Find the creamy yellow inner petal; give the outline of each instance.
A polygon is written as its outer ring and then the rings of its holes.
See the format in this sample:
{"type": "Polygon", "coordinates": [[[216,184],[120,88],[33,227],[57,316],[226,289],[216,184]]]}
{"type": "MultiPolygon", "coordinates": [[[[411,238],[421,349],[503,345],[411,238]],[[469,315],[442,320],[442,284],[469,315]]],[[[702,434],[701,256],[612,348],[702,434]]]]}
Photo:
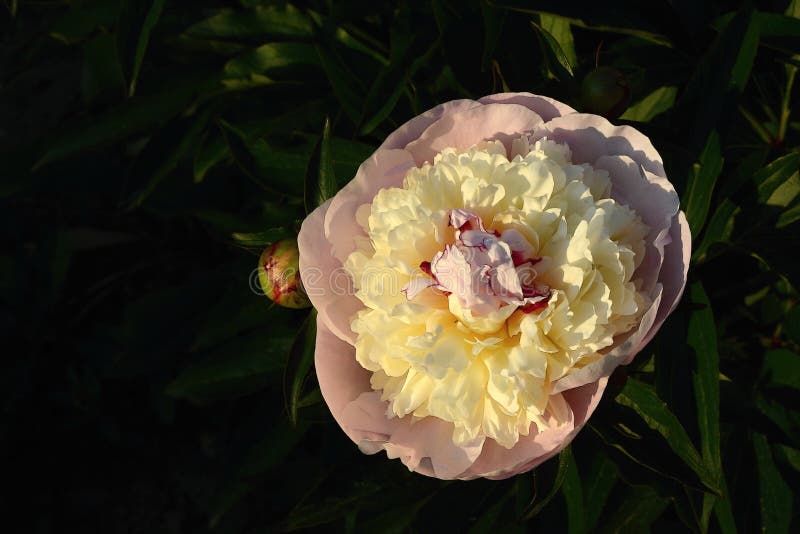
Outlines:
{"type": "Polygon", "coordinates": [[[371,383],[389,403],[390,416],[437,417],[454,424],[453,441],[460,445],[478,437],[487,437],[510,449],[534,425],[540,426],[559,411],[549,402],[553,382],[601,356],[616,336],[632,328],[650,302],[638,290],[634,274],[644,255],[644,239],[649,229],[632,209],[611,200],[609,174],[585,164],[572,165],[569,147],[544,139],[531,143],[525,136],[513,141],[509,155],[500,141],[484,142],[466,150],[444,149],[432,163],[408,171],[402,187],[383,189],[357,215],[370,240],[362,240],[345,263],[365,308],[352,319],[351,327],[357,335],[356,358],[363,367],[373,372],[371,383]],[[450,212],[458,208],[479,215],[488,232],[518,231],[536,251],[537,261],[529,267],[536,282],[551,290],[545,306],[530,312],[510,303],[489,314],[477,315],[462,307],[454,294],[449,295],[430,287],[409,299],[402,290],[414,278],[431,276],[419,267],[455,241],[454,228],[448,225],[450,212]]]}

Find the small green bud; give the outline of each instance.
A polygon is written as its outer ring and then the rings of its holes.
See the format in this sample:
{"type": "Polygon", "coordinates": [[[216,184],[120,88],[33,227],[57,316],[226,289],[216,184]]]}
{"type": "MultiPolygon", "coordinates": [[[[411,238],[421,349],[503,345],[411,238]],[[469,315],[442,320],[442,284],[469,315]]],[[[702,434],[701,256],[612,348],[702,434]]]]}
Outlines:
{"type": "Polygon", "coordinates": [[[274,243],[263,251],[259,260],[258,273],[260,286],[266,296],[278,305],[296,309],[310,307],[311,304],[301,284],[299,268],[299,253],[296,239],[283,239],[274,243]]]}
{"type": "Polygon", "coordinates": [[[585,111],[591,113],[598,114],[612,120],[624,112],[630,101],[631,91],[627,79],[619,70],[608,66],[597,67],[584,78],[581,87],[581,101],[585,111]]]}

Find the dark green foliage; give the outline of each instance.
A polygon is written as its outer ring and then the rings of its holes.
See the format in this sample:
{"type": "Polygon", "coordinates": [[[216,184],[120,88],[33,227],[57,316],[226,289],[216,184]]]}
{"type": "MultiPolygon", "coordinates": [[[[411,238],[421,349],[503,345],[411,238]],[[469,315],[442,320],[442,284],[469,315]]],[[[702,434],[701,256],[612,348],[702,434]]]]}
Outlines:
{"type": "Polygon", "coordinates": [[[352,532],[798,532],[800,478],[800,215],[800,124],[796,78],[800,65],[800,1],[633,2],[412,1],[132,0],[61,0],[53,2],[4,1],[0,11],[0,330],[4,344],[0,389],[5,522],[24,532],[270,532],[318,528],[352,532]],[[504,481],[444,482],[409,473],[400,462],[362,455],[339,429],[324,405],[313,371],[314,312],[279,308],[257,293],[256,261],[264,246],[295,235],[304,216],[353,178],[359,164],[400,124],[440,102],[508,90],[545,94],[587,112],[580,87],[596,67],[625,76],[632,102],[616,122],[632,124],[652,139],[682,200],[695,239],[689,285],[679,307],[630,367],[617,371],[596,413],[568,449],[533,472],[504,481]]]}

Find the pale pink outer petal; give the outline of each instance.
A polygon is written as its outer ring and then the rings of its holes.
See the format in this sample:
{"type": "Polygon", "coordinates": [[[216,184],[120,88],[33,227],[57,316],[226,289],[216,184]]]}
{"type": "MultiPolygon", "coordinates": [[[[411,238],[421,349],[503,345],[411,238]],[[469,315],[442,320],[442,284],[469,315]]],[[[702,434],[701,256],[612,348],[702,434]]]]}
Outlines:
{"type": "Polygon", "coordinates": [[[447,102],[439,105],[411,119],[405,123],[387,137],[382,144],[379,149],[390,149],[405,148],[407,144],[419,138],[423,131],[445,114],[449,114],[482,105],[474,100],[464,99],[460,99],[447,102]]]}
{"type": "Polygon", "coordinates": [[[592,163],[602,156],[611,155],[627,155],[650,172],[662,177],[666,177],[660,155],[646,136],[634,128],[627,126],[615,126],[604,118],[597,115],[574,113],[552,119],[534,132],[534,138],[538,139],[545,136],[549,139],[568,143],[571,149],[574,163],[592,163]]]}
{"type": "Polygon", "coordinates": [[[380,400],[380,393],[370,388],[370,372],[359,365],[355,358],[355,348],[332,333],[322,319],[318,316],[315,352],[315,366],[321,392],[334,418],[346,434],[367,454],[372,454],[384,449],[391,458],[400,457],[409,469],[442,479],[451,479],[466,471],[479,455],[482,447],[482,440],[469,447],[458,447],[452,443],[453,425],[431,416],[413,423],[410,417],[398,418],[387,418],[388,403],[380,400]]]}
{"type": "Polygon", "coordinates": [[[427,162],[432,163],[436,154],[447,148],[465,149],[484,140],[499,139],[506,145],[506,149],[510,149],[512,139],[517,138],[522,132],[531,131],[544,122],[537,113],[519,104],[488,104],[445,115],[428,127],[417,140],[411,142],[404,148],[411,153],[419,166],[427,162]]]}
{"type": "Polygon", "coordinates": [[[414,163],[409,153],[401,149],[379,149],[362,164],[354,177],[333,199],[323,221],[325,236],[330,242],[333,254],[342,264],[355,249],[355,236],[366,235],[363,228],[357,223],[355,215],[358,208],[365,203],[370,203],[380,189],[401,186],[404,176],[414,163]]]}
{"type": "Polygon", "coordinates": [[[315,350],[315,368],[322,395],[334,418],[350,438],[357,443],[364,437],[347,427],[343,422],[343,415],[346,407],[365,392],[371,391],[370,380],[371,373],[359,365],[355,357],[355,348],[332,333],[321,316],[318,316],[315,350]]]}
{"type": "Polygon", "coordinates": [[[332,200],[328,200],[313,211],[303,222],[298,237],[299,267],[302,284],[312,303],[317,310],[319,319],[339,338],[354,343],[355,336],[350,327],[350,318],[364,306],[354,294],[350,278],[344,270],[340,261],[332,255],[331,245],[324,235],[323,224],[326,214],[332,204],[332,200]]]}
{"type": "Polygon", "coordinates": [[[388,403],[380,399],[381,394],[377,391],[366,391],[345,407],[338,422],[352,440],[358,444],[361,451],[370,455],[385,449],[389,458],[399,458],[412,471],[442,479],[454,479],[467,470],[479,455],[483,445],[483,438],[467,447],[456,446],[452,441],[453,425],[434,417],[427,417],[413,422],[410,416],[400,418],[387,416],[388,403]]]}
{"type": "Polygon", "coordinates": [[[508,104],[517,104],[525,106],[541,116],[544,121],[549,121],[557,117],[577,112],[573,108],[563,103],[548,97],[525,92],[518,92],[514,93],[502,93],[486,96],[477,101],[483,104],[497,103],[508,104]]]}
{"type": "Polygon", "coordinates": [[[387,417],[388,403],[380,400],[380,392],[372,390],[370,386],[370,373],[356,362],[354,347],[333,335],[322,320],[318,319],[315,352],[315,365],[321,392],[334,418],[346,434],[367,454],[373,454],[385,449],[390,458],[400,458],[412,470],[443,479],[455,478],[469,468],[482,450],[483,440],[477,441],[468,447],[458,447],[452,443],[453,425],[433,417],[428,417],[412,423],[412,417],[387,417]]]}
{"type": "Polygon", "coordinates": [[[660,280],[663,285],[663,295],[661,305],[652,327],[639,343],[625,363],[629,363],[635,354],[643,348],[654,336],[667,317],[677,306],[685,288],[691,255],[691,235],[689,225],[684,212],[680,211],[674,220],[670,232],[672,239],[671,243],[665,247],[665,254],[664,263],[662,267],[660,280]]]}
{"type": "Polygon", "coordinates": [[[460,447],[455,445],[452,440],[454,426],[435,417],[427,417],[412,423],[408,416],[401,419],[391,418],[393,429],[390,442],[384,446],[389,458],[400,458],[410,470],[441,479],[456,479],[473,464],[484,446],[484,439],[480,438],[468,446],[460,447]]]}
{"type": "Polygon", "coordinates": [[[607,171],[611,178],[611,198],[634,209],[651,229],[646,239],[646,250],[644,260],[635,273],[634,279],[642,279],[642,291],[649,293],[657,282],[662,266],[665,246],[671,241],[670,229],[679,210],[680,200],[672,184],[668,180],[646,170],[628,156],[623,155],[601,156],[592,164],[595,168],[607,171]]]}
{"type": "Polygon", "coordinates": [[[485,443],[482,453],[471,467],[461,478],[465,479],[483,477],[499,480],[530,470],[558,453],[571,442],[586,422],[597,406],[607,385],[607,376],[591,383],[561,393],[571,410],[573,418],[570,424],[551,430],[540,432],[532,432],[527,436],[521,437],[519,442],[511,449],[506,449],[490,440],[485,443]]]}

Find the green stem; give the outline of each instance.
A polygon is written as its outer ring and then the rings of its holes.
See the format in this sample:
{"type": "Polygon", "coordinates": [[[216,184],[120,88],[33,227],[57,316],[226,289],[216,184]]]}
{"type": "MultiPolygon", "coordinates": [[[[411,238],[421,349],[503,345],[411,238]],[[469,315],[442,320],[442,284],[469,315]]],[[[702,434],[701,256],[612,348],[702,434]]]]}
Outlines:
{"type": "Polygon", "coordinates": [[[797,67],[793,65],[786,65],[787,79],[786,87],[783,95],[778,133],[776,141],[778,143],[782,143],[785,137],[791,111],[789,105],[794,81],[797,71],[797,67]]]}
{"type": "Polygon", "coordinates": [[[768,131],[764,128],[754,116],[743,107],[739,106],[739,110],[747,121],[763,141],[768,144],[772,144],[773,140],[770,135],[768,131]]]}

